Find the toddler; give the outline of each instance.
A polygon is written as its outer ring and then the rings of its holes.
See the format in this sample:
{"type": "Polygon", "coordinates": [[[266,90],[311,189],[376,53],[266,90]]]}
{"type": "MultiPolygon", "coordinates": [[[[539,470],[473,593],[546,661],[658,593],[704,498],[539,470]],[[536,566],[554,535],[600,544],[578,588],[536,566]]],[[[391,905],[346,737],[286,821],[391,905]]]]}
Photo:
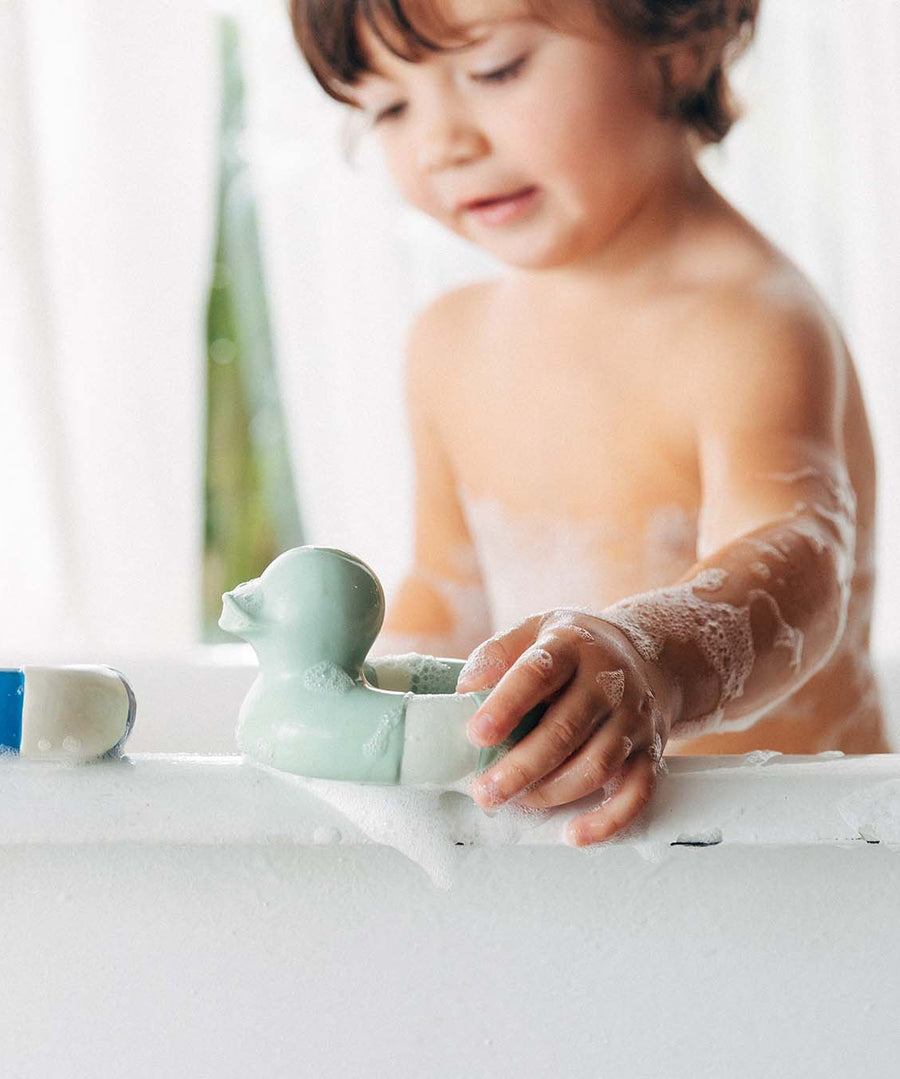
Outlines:
{"type": "Polygon", "coordinates": [[[604,801],[569,824],[569,841],[578,846],[607,839],[634,820],[651,798],[668,754],[889,752],[869,647],[874,578],[875,462],[855,367],[836,321],[802,272],[713,188],[697,163],[700,148],[723,139],[737,116],[726,83],[728,65],[753,35],[757,0],[292,0],[294,36],[326,91],[369,116],[391,174],[405,200],[506,264],[504,275],[451,291],[418,315],[408,340],[408,403],[416,471],[415,560],[388,613],[382,646],[469,657],[458,690],[494,688],[468,727],[475,744],[496,745],[541,700],[550,703],[539,725],[472,786],[479,805],[558,806],[604,791],[604,801]]]}

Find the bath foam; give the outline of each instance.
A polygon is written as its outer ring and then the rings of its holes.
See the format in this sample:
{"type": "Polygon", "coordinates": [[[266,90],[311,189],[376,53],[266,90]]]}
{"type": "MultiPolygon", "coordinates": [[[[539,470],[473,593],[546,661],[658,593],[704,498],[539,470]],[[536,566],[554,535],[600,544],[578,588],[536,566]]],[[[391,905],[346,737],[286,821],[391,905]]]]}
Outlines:
{"type": "Polygon", "coordinates": [[[678,578],[695,563],[696,517],[677,504],[657,507],[642,535],[637,537],[610,516],[598,514],[586,520],[571,516],[516,512],[505,507],[498,499],[477,497],[463,487],[461,497],[468,525],[480,552],[494,625],[505,630],[533,614],[562,607],[583,608],[586,600],[599,604],[623,595],[622,576],[660,583],[678,578]]]}
{"type": "Polygon", "coordinates": [[[804,638],[802,631],[786,623],[782,617],[778,603],[770,593],[763,590],[750,590],[748,594],[749,601],[760,600],[768,606],[776,622],[776,635],[773,641],[773,647],[782,647],[791,652],[790,665],[792,670],[799,671],[801,666],[804,638]]]}
{"type": "Polygon", "coordinates": [[[598,517],[588,521],[537,514],[523,514],[507,509],[497,498],[480,498],[463,488],[461,498],[469,529],[475,539],[483,568],[493,623],[496,628],[508,629],[531,615],[557,607],[583,605],[586,597],[607,597],[616,590],[610,568],[609,548],[628,543],[628,536],[613,520],[598,517]]]}
{"type": "MultiPolygon", "coordinates": [[[[793,522],[793,530],[805,538],[816,555],[821,554],[827,546],[827,542],[820,532],[818,526],[800,516],[811,508],[805,503],[800,503],[794,508],[799,517],[793,522]]],[[[812,512],[817,512],[814,506],[812,512]]]]}
{"type": "Polygon", "coordinates": [[[857,509],[855,493],[845,464],[837,459],[831,461],[829,472],[809,466],[791,473],[763,473],[762,477],[792,486],[800,486],[801,492],[790,516],[794,530],[805,537],[819,555],[827,546],[833,550],[840,581],[848,587],[855,568],[857,509]],[[830,535],[817,534],[809,517],[817,518],[819,523],[830,535]]]}
{"type": "Polygon", "coordinates": [[[750,619],[750,604],[759,600],[768,606],[776,621],[776,634],[772,647],[782,647],[789,651],[791,668],[799,671],[804,637],[801,631],[785,622],[775,598],[763,590],[749,590],[747,607],[707,601],[694,595],[694,590],[709,591],[723,571],[711,567],[683,584],[632,597],[597,613],[597,617],[610,622],[622,630],[642,657],[649,662],[657,661],[667,640],[696,643],[719,679],[719,698],[714,708],[707,714],[680,722],[669,737],[678,741],[722,730],[736,732],[748,729],[795,689],[791,688],[781,698],[742,716],[725,721],[724,708],[730,700],[740,697],[755,660],[750,619]]]}
{"type": "Polygon", "coordinates": [[[651,581],[672,579],[673,570],[678,576],[678,567],[691,564],[695,558],[698,529],[698,514],[688,513],[683,506],[676,504],[658,506],[648,519],[641,544],[642,576],[651,581]]]}
{"type": "MultiPolygon", "coordinates": [[[[777,547],[766,541],[754,536],[741,537],[741,542],[752,546],[763,555],[768,555],[774,558],[782,564],[787,564],[789,560],[787,555],[777,547]]],[[[769,571],[769,576],[771,576],[771,568],[765,563],[760,562],[753,564],[757,566],[765,566],[769,571]]]]}
{"type": "MultiPolygon", "coordinates": [[[[768,606],[776,621],[776,636],[772,645],[790,651],[790,668],[799,670],[804,639],[802,632],[784,621],[776,600],[767,592],[752,589],[748,595],[748,606],[741,607],[704,600],[694,594],[694,590],[715,591],[724,571],[710,567],[686,583],[632,597],[599,612],[596,616],[615,625],[622,630],[642,657],[650,663],[657,660],[667,640],[695,641],[719,678],[720,690],[716,706],[707,714],[681,722],[671,736],[672,740],[682,740],[719,730],[742,731],[752,726],[779,702],[774,701],[746,715],[724,721],[724,709],[727,702],[740,696],[755,659],[750,620],[750,603],[760,600],[768,606]]],[[[792,687],[780,700],[795,691],[792,687]]]]}
{"type": "Polygon", "coordinates": [[[532,646],[523,653],[516,662],[516,665],[529,665],[547,672],[553,669],[553,658],[551,653],[542,647],[532,646]]]}
{"type": "MultiPolygon", "coordinates": [[[[841,460],[829,460],[829,471],[808,466],[789,473],[755,473],[756,478],[765,479],[797,488],[797,498],[791,510],[779,516],[772,524],[781,523],[784,528],[784,537],[767,540],[751,535],[735,538],[784,564],[788,564],[791,551],[790,538],[800,536],[818,557],[827,550],[831,552],[842,589],[848,588],[855,568],[856,525],[856,499],[846,467],[841,460]]],[[[715,553],[702,536],[702,527],[697,549],[698,557],[703,561],[715,553]]]]}
{"type": "Polygon", "coordinates": [[[806,493],[806,500],[797,503],[794,508],[795,517],[790,524],[793,530],[805,538],[818,556],[827,551],[831,554],[840,591],[839,624],[835,640],[840,641],[846,627],[853,579],[857,569],[856,517],[856,497],[845,466],[841,463],[834,468],[834,474],[818,473],[813,469],[804,469],[799,477],[784,482],[816,484],[819,489],[806,493]],[[817,519],[825,534],[816,535],[809,515],[817,519]]]}
{"type": "MultiPolygon", "coordinates": [[[[377,728],[368,740],[363,743],[362,751],[365,756],[373,759],[385,756],[396,732],[404,723],[406,703],[413,696],[409,694],[404,697],[403,702],[397,704],[383,712],[377,728]]],[[[406,734],[404,730],[404,743],[406,739],[406,734]]]]}
{"type": "MultiPolygon", "coordinates": [[[[656,661],[667,639],[696,642],[720,680],[719,702],[709,715],[680,724],[675,739],[688,738],[688,732],[707,733],[724,728],[724,705],[742,694],[755,659],[748,609],[755,600],[765,603],[776,621],[776,635],[772,645],[789,650],[791,670],[801,670],[804,635],[785,621],[774,595],[762,589],[749,590],[746,607],[710,603],[695,595],[695,591],[715,591],[722,586],[722,569],[707,568],[687,583],[634,596],[600,612],[598,616],[619,626],[645,660],[656,661]]],[[[790,473],[767,473],[760,476],[803,488],[791,512],[775,520],[765,539],[751,534],[737,539],[778,564],[789,567],[796,538],[803,540],[817,558],[827,552],[832,559],[840,592],[837,643],[845,629],[855,560],[855,496],[844,466],[836,465],[837,476],[809,467],[790,473]]],[[[732,731],[747,729],[778,702],[772,701],[767,707],[726,725],[732,731]]],[[[750,570],[758,579],[770,579],[773,567],[761,558],[751,564],[750,570]]],[[[785,577],[776,577],[775,586],[784,587],[785,577]]],[[[700,551],[701,557],[710,557],[714,552],[700,551]]],[[[815,669],[827,662],[826,654],[815,669]]]]}
{"type": "Polygon", "coordinates": [[[879,784],[862,788],[840,800],[837,805],[840,815],[845,822],[858,832],[863,839],[869,842],[889,842],[895,838],[900,830],[900,780],[890,780],[879,784]]]}
{"type": "MultiPolygon", "coordinates": [[[[582,610],[585,594],[602,595],[614,590],[613,582],[602,578],[597,569],[608,560],[607,548],[625,542],[624,531],[608,519],[583,520],[511,513],[497,500],[477,498],[464,489],[461,494],[469,526],[479,543],[491,588],[491,603],[496,622],[508,627],[531,614],[567,604],[582,610]]],[[[773,579],[773,568],[789,566],[792,543],[800,536],[818,557],[828,550],[834,559],[841,589],[844,622],[854,566],[855,524],[855,498],[845,470],[835,464],[834,475],[809,467],[792,472],[761,474],[770,479],[798,487],[793,511],[783,517],[784,535],[773,542],[750,535],[742,539],[760,554],[750,571],[763,582],[773,579]]],[[[697,536],[696,522],[681,506],[660,506],[651,518],[637,547],[642,550],[645,569],[652,563],[667,567],[670,580],[713,551],[705,551],[697,536]]],[[[785,647],[797,648],[789,628],[779,634],[785,647]]],[[[715,581],[710,579],[709,590],[715,590],[715,581]]]]}
{"type": "Polygon", "coordinates": [[[694,594],[695,589],[716,590],[721,584],[722,569],[706,569],[686,583],[630,597],[599,612],[597,616],[621,629],[645,661],[656,662],[667,640],[673,639],[682,642],[696,642],[720,680],[720,697],[715,709],[702,719],[714,722],[721,719],[724,703],[741,695],[744,683],[755,662],[749,608],[703,600],[694,594]]]}
{"type": "Polygon", "coordinates": [[[619,706],[624,695],[625,681],[624,671],[620,669],[612,671],[600,671],[596,676],[595,680],[607,696],[609,707],[613,710],[619,706]]]}
{"type": "MultiPolygon", "coordinates": [[[[666,639],[696,640],[718,676],[721,689],[717,706],[706,716],[698,717],[679,729],[678,738],[688,737],[687,731],[706,732],[721,728],[726,702],[740,696],[755,659],[750,622],[750,604],[755,601],[764,602],[776,622],[776,634],[773,645],[788,650],[791,669],[800,670],[804,640],[802,632],[786,622],[775,597],[763,589],[750,591],[746,606],[712,603],[694,592],[719,592],[730,577],[721,567],[710,567],[685,585],[653,590],[622,600],[600,612],[588,612],[619,626],[646,660],[656,660],[666,639]],[[679,627],[677,623],[685,619],[685,610],[679,615],[679,603],[690,610],[685,623],[679,627]]],[[[783,521],[785,533],[765,540],[752,536],[745,537],[745,541],[780,565],[788,566],[796,537],[803,538],[818,556],[827,546],[819,527],[804,518],[788,515],[783,521]]],[[[735,731],[749,728],[774,705],[772,701],[767,707],[728,723],[728,729],[735,731]]],[[[772,569],[766,562],[758,560],[752,564],[752,574],[763,580],[771,579],[772,569]]],[[[466,666],[470,669],[488,663],[479,650],[466,666]]],[[[806,510],[806,503],[797,503],[801,512],[806,510]]],[[[775,582],[784,585],[783,577],[775,582]]]]}
{"type": "Polygon", "coordinates": [[[376,674],[378,688],[426,694],[447,694],[455,692],[457,677],[457,667],[452,663],[439,657],[415,652],[386,655],[378,658],[376,674]]]}
{"type": "Polygon", "coordinates": [[[304,685],[306,689],[330,691],[341,693],[346,693],[353,689],[354,683],[352,679],[344,670],[334,663],[329,661],[323,661],[305,670],[304,675],[304,685]]]}
{"type": "Polygon", "coordinates": [[[702,580],[698,577],[692,579],[692,588],[714,593],[720,591],[728,579],[729,575],[724,569],[717,567],[710,567],[702,572],[702,580]]]}
{"type": "Polygon", "coordinates": [[[489,654],[488,646],[499,638],[495,635],[484,642],[469,656],[460,674],[460,680],[464,674],[468,677],[473,676],[479,678],[486,673],[490,675],[492,682],[496,684],[508,668],[504,661],[489,654]]]}
{"type": "MultiPolygon", "coordinates": [[[[453,885],[458,863],[459,836],[464,833],[461,823],[471,808],[468,782],[459,782],[450,788],[365,786],[347,782],[307,778],[265,768],[284,782],[306,790],[339,812],[374,842],[394,848],[424,871],[435,888],[448,891],[453,885]]],[[[509,803],[485,815],[478,825],[479,845],[502,846],[516,843],[526,834],[553,816],[553,811],[536,810],[509,803]]],[[[565,826],[572,813],[558,812],[558,842],[562,844],[565,826]]],[[[337,844],[341,839],[340,829],[332,829],[324,841],[337,844]]]]}
{"type": "MultiPolygon", "coordinates": [[[[462,781],[442,791],[423,787],[381,787],[301,777],[272,771],[285,782],[296,784],[331,806],[374,842],[394,848],[424,871],[435,888],[450,891],[458,873],[458,846],[476,842],[480,846],[510,846],[528,839],[530,834],[540,833],[539,842],[565,846],[568,823],[577,817],[599,808],[620,790],[623,780],[619,774],[604,786],[602,801],[594,794],[568,804],[544,810],[509,803],[480,814],[468,839],[465,822],[471,818],[470,781],[462,781]]],[[[601,856],[611,846],[629,846],[645,861],[656,865],[673,855],[669,831],[654,823],[652,811],[646,811],[608,840],[572,852],[580,857],[601,856]]],[[[745,757],[749,765],[764,763],[756,753],[745,757]]]]}
{"type": "MultiPolygon", "coordinates": [[[[650,823],[650,814],[645,810],[627,826],[619,830],[607,840],[580,848],[583,855],[589,857],[601,857],[607,848],[618,846],[631,846],[643,860],[652,864],[659,864],[671,855],[671,841],[655,834],[650,823]]],[[[593,812],[604,807],[617,796],[623,785],[624,780],[620,772],[606,784],[603,791],[604,796],[600,802],[582,807],[578,813],[593,812]]]]}

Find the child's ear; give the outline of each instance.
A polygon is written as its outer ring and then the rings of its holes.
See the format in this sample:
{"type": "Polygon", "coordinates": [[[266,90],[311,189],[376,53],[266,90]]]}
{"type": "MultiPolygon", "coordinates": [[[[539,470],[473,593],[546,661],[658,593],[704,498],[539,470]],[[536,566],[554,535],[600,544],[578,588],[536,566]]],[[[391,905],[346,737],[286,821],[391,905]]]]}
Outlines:
{"type": "Polygon", "coordinates": [[[705,50],[695,44],[687,43],[649,50],[645,58],[650,69],[649,84],[653,86],[657,102],[672,90],[689,91],[700,91],[705,85],[715,65],[715,58],[709,50],[705,50]]]}
{"type": "Polygon", "coordinates": [[[692,91],[700,91],[707,83],[716,63],[716,58],[714,50],[693,44],[682,44],[668,49],[664,55],[664,62],[667,66],[670,85],[682,90],[692,91]]]}
{"type": "Polygon", "coordinates": [[[700,64],[702,59],[696,47],[682,46],[669,53],[668,61],[670,74],[672,81],[675,86],[687,88],[696,84],[699,73],[700,64]]]}

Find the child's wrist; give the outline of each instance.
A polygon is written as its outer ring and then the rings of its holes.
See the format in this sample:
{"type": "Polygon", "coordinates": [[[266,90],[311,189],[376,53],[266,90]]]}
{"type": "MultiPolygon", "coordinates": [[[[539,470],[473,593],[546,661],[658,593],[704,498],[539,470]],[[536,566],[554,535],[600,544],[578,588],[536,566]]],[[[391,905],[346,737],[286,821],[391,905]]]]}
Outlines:
{"type": "Polygon", "coordinates": [[[691,724],[715,712],[719,704],[720,690],[719,678],[695,642],[667,640],[655,659],[644,658],[631,636],[616,620],[607,619],[605,612],[598,615],[624,640],[639,666],[643,668],[650,688],[667,718],[671,737],[678,737],[677,727],[691,724]]]}
{"type": "Polygon", "coordinates": [[[670,737],[679,737],[679,728],[696,723],[706,717],[714,715],[721,702],[721,689],[720,680],[716,672],[695,642],[670,641],[664,646],[656,665],[662,677],[667,713],[670,717],[670,737]]]}

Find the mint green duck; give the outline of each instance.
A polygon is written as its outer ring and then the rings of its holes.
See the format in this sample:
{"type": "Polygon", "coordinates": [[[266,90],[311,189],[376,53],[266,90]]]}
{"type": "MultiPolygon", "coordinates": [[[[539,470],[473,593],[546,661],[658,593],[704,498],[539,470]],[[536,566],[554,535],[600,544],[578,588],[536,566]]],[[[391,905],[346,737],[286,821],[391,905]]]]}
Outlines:
{"type": "Polygon", "coordinates": [[[224,594],[220,627],[252,644],[259,661],[259,673],[242,704],[236,733],[240,751],[267,766],[298,775],[379,784],[448,787],[485,769],[536,726],[545,706],[529,711],[507,741],[486,749],[471,744],[466,735],[467,722],[489,693],[485,691],[457,694],[454,689],[465,661],[409,653],[367,662],[368,654],[382,626],[385,610],[384,591],[374,571],[359,559],[338,549],[305,545],[282,553],[260,576],[224,594]]]}

